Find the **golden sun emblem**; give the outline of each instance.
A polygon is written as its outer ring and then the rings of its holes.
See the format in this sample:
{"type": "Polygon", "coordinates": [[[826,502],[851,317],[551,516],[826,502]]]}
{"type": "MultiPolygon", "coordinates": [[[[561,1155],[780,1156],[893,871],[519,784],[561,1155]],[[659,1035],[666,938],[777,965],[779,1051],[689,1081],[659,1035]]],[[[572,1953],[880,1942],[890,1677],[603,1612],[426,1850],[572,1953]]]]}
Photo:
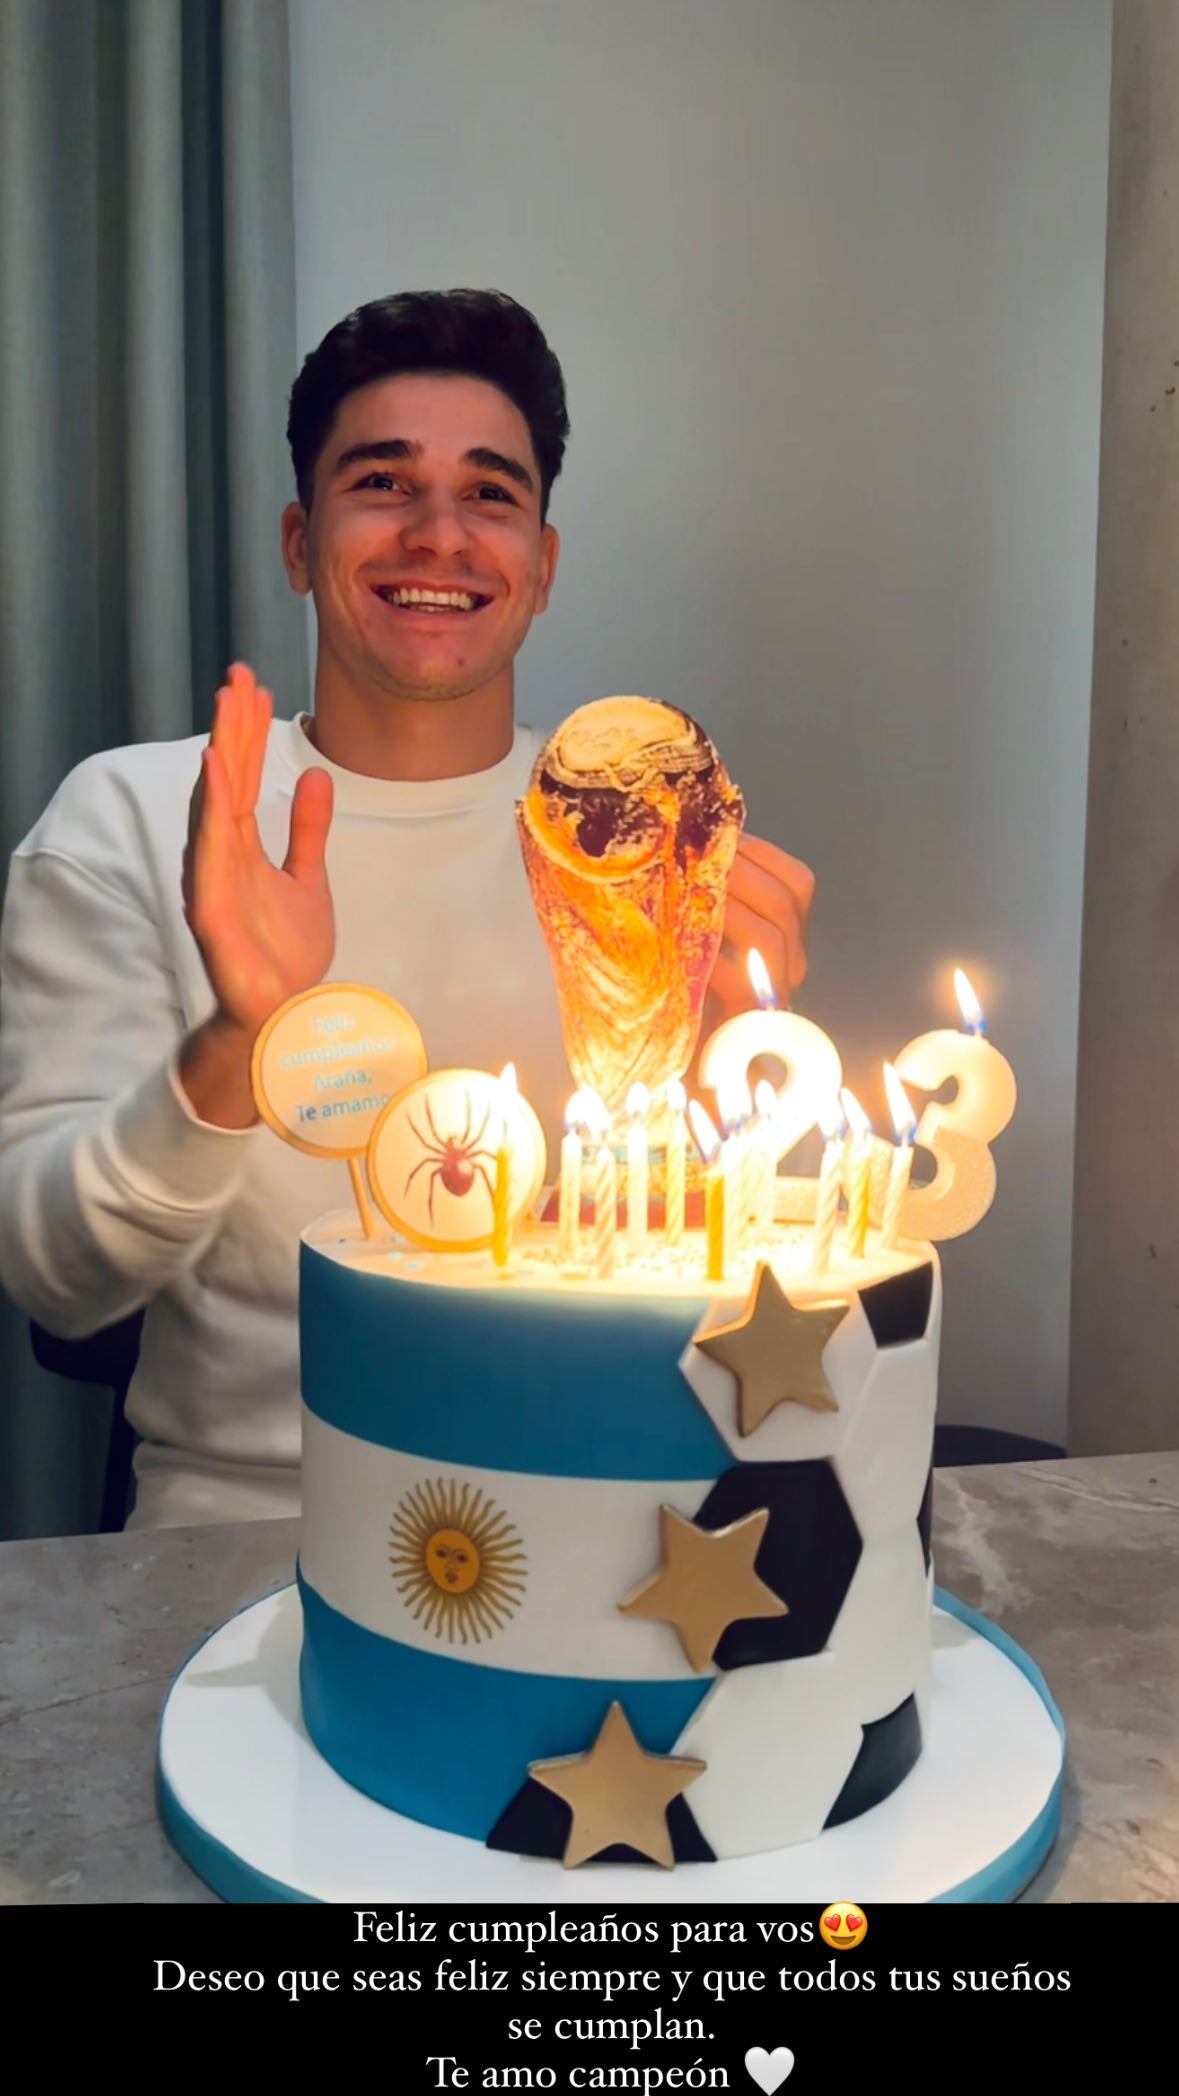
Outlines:
{"type": "Polygon", "coordinates": [[[502,1629],[517,1609],[524,1591],[526,1558],[517,1529],[483,1491],[454,1480],[433,1479],[414,1486],[400,1502],[390,1527],[390,1557],[393,1578],[407,1606],[425,1629],[450,1642],[478,1642],[502,1629]]]}

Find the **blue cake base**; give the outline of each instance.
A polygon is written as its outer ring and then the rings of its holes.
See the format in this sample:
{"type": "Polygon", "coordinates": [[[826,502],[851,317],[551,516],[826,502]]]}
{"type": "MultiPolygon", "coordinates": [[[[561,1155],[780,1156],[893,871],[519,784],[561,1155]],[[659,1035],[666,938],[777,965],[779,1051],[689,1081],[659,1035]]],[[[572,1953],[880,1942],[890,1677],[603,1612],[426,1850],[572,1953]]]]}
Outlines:
{"type": "Polygon", "coordinates": [[[206,1639],[175,1677],[160,1718],[157,1773],[161,1819],[179,1853],[214,1891],[229,1901],[447,1901],[687,1904],[774,1902],[828,1904],[834,1890],[852,1883],[858,1902],[1001,1902],[1017,1898],[1047,1858],[1060,1827],[1064,1724],[1038,1668],[1004,1632],[940,1589],[935,1596],[932,1719],[928,1744],[911,1774],[885,1802],[807,1843],[721,1862],[681,1864],[671,1871],[631,1864],[591,1863],[571,1872],[548,1860],[504,1853],[406,1818],[356,1791],[323,1761],[307,1734],[299,1708],[298,1665],[303,1620],[293,1585],[240,1613],[206,1639]]]}

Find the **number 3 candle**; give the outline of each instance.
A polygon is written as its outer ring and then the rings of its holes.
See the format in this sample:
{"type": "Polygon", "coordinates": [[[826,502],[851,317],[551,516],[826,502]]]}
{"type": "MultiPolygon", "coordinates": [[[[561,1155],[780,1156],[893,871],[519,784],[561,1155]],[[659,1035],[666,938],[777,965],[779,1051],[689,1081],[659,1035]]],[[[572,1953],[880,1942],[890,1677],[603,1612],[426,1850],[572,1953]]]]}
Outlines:
{"type": "Polygon", "coordinates": [[[938,1171],[930,1184],[908,1189],[900,1214],[900,1233],[906,1237],[941,1241],[966,1233],[987,1213],[994,1196],[997,1178],[989,1144],[1005,1129],[1014,1112],[1017,1095],[1014,1075],[1009,1064],[984,1036],[982,1013],[970,983],[961,970],[955,970],[955,984],[967,1031],[939,1029],[916,1038],[895,1057],[896,1072],[903,1081],[932,1092],[952,1078],[957,1084],[957,1094],[947,1102],[932,1102],[923,1110],[914,1141],[934,1155],[938,1171]]]}

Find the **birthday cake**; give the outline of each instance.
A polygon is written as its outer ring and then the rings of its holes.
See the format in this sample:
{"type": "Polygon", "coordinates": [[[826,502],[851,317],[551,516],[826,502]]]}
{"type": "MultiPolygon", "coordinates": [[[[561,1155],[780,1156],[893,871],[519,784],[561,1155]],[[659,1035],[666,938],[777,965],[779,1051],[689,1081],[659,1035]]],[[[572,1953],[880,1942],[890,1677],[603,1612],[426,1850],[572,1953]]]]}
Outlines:
{"type": "MultiPolygon", "coordinates": [[[[557,1175],[515,1072],[432,1071],[408,1014],[369,1034],[356,1082],[372,1089],[382,1041],[395,1066],[363,1149],[347,1149],[359,1211],[329,1214],[303,1235],[299,1304],[304,1398],[301,1711],[314,1746],[347,1781],[398,1813],[496,1848],[577,1865],[600,1859],[695,1865],[806,1842],[882,1803],[914,1770],[930,1725],[932,1579],[929,1510],[942,1286],[936,1242],[972,1226],[995,1191],[989,1145],[1015,1106],[1010,1068],[974,1027],[926,1034],[894,1058],[898,1142],[882,1142],[842,1086],[839,1054],[818,1025],[776,1007],[763,980],[758,1007],[725,1022],[704,1046],[697,1070],[722,1126],[684,1097],[743,809],[711,743],[678,709],[630,698],[581,709],[547,745],[519,813],[523,851],[554,963],[575,1090],[557,1175]],[[816,1125],[827,1133],[817,1173],[783,1172],[816,1125]],[[957,1078],[957,1097],[932,1100],[918,1120],[897,1077],[932,1093],[957,1078]],[[933,1176],[911,1177],[915,1145],[932,1156],[933,1176]],[[768,1058],[783,1081],[748,1089],[768,1058]]],[[[268,1118],[294,1140],[295,1098],[276,1103],[275,1067],[300,1068],[287,1010],[258,1045],[254,1081],[268,1118]]],[[[326,1038],[347,1042],[347,985],[309,993],[326,1038]]]]}

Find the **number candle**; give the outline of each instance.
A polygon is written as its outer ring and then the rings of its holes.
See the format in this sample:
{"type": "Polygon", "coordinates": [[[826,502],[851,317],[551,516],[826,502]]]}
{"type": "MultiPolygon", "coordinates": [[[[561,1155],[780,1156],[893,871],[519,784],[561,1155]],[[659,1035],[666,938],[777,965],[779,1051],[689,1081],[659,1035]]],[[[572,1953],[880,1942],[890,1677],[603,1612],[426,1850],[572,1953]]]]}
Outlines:
{"type": "Polygon", "coordinates": [[[819,1120],[826,1138],[820,1166],[815,1225],[811,1266],[814,1273],[825,1272],[830,1266],[835,1228],[839,1210],[846,1125],[835,1099],[820,1109],[819,1120]]]}
{"type": "Polygon", "coordinates": [[[750,979],[760,1006],[723,1022],[704,1044],[699,1061],[699,1084],[719,1095],[722,1085],[748,1081],[749,1068],[758,1057],[769,1057],[786,1067],[786,1080],[777,1090],[777,1102],[773,1122],[775,1154],[772,1161],[775,1168],[814,1127],[818,1102],[839,1092],[843,1070],[836,1046],[819,1026],[801,1016],[776,1009],[763,961],[755,949],[749,956],[750,979]]]}
{"type": "Polygon", "coordinates": [[[627,1248],[632,1255],[641,1254],[647,1244],[649,1193],[649,1148],[647,1118],[650,1101],[648,1086],[641,1082],[630,1086],[625,1107],[629,1118],[627,1133],[627,1248]]]}
{"type": "Polygon", "coordinates": [[[580,1087],[571,1097],[566,1110],[565,1121],[566,1132],[561,1143],[558,1218],[558,1238],[559,1256],[563,1264],[576,1264],[580,1250],[580,1215],[583,1153],[583,1097],[580,1087]]]}
{"type": "Polygon", "coordinates": [[[510,1256],[512,1236],[512,1191],[513,1127],[518,1089],[514,1064],[510,1063],[505,1066],[499,1080],[498,1101],[502,1122],[499,1146],[497,1150],[493,1213],[493,1257],[495,1265],[501,1269],[506,1268],[510,1256]]]}
{"type": "Polygon", "coordinates": [[[609,1138],[611,1119],[604,1102],[593,1088],[589,1087],[583,1091],[583,1112],[596,1138],[597,1145],[593,1162],[594,1206],[594,1270],[599,1277],[608,1278],[615,1268],[617,1227],[617,1177],[614,1157],[609,1138]]]}
{"type": "Polygon", "coordinates": [[[681,1079],[675,1078],[667,1085],[667,1132],[665,1158],[665,1233],[668,1246],[677,1246],[682,1242],[685,1214],[686,1155],[686,1134],[684,1118],[686,1095],[681,1079]]]}
{"type": "Polygon", "coordinates": [[[706,1110],[693,1100],[688,1108],[693,1134],[705,1165],[706,1278],[711,1281],[723,1281],[725,1277],[725,1180],[722,1167],[723,1149],[720,1138],[706,1110]]]}
{"type": "Polygon", "coordinates": [[[847,1164],[849,1178],[846,1241],[849,1257],[861,1257],[865,1254],[869,1217],[871,1164],[873,1151],[873,1134],[869,1119],[853,1093],[844,1087],[840,1095],[851,1133],[847,1164]]]}
{"type": "Polygon", "coordinates": [[[967,1031],[938,1029],[913,1040],[893,1059],[900,1079],[932,1092],[951,1079],[957,1080],[957,1094],[947,1102],[931,1101],[923,1110],[914,1141],[931,1152],[938,1168],[931,1184],[908,1188],[898,1226],[905,1237],[940,1241],[957,1236],[974,1227],[991,1206],[996,1186],[995,1165],[989,1146],[1010,1122],[1017,1098],[1014,1074],[1006,1060],[985,1037],[981,1010],[968,979],[958,970],[954,976],[967,1031]]]}
{"type": "Polygon", "coordinates": [[[880,1235],[880,1250],[892,1250],[896,1244],[903,1201],[909,1186],[913,1155],[913,1140],[917,1124],[911,1104],[892,1065],[886,1061],[883,1066],[885,1086],[897,1139],[891,1160],[880,1235]]]}

